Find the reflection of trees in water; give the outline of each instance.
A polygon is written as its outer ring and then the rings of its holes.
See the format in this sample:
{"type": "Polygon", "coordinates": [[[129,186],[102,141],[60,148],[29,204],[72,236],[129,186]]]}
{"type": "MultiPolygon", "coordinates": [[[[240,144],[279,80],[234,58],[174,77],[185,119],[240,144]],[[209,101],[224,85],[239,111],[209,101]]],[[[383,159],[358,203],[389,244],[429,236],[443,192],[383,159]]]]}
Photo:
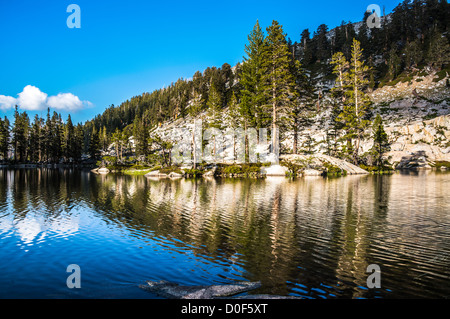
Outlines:
{"type": "Polygon", "coordinates": [[[2,202],[6,200],[7,196],[10,196],[14,214],[18,217],[23,217],[30,212],[38,212],[47,217],[56,217],[62,212],[69,212],[75,201],[79,201],[83,199],[80,184],[81,180],[80,176],[81,172],[72,170],[34,169],[18,169],[16,170],[4,170],[0,171],[0,179],[3,181],[0,184],[0,191],[2,202]]]}
{"type": "Polygon", "coordinates": [[[99,175],[79,171],[38,169],[30,170],[0,171],[0,207],[10,207],[16,219],[22,219],[32,212],[50,220],[71,213],[71,208],[77,205],[88,207],[87,212],[142,239],[151,238],[192,250],[196,254],[208,259],[230,265],[234,264],[250,280],[262,280],[264,292],[285,294],[298,287],[312,295],[334,295],[351,298],[370,296],[374,293],[357,287],[366,285],[368,264],[390,265],[390,274],[383,274],[382,284],[393,282],[404,273],[416,277],[412,265],[419,257],[424,263],[426,258],[433,259],[442,248],[442,241],[433,242],[433,234],[438,234],[444,238],[450,234],[438,224],[450,224],[444,208],[436,211],[435,207],[448,207],[448,189],[438,181],[431,185],[417,187],[417,179],[406,183],[408,176],[350,176],[335,179],[305,178],[296,180],[278,179],[255,180],[251,179],[206,179],[152,180],[141,176],[99,175]],[[404,250],[415,236],[421,237],[423,246],[434,248],[433,253],[426,252],[425,257],[409,254],[404,250]],[[423,204],[416,198],[428,198],[423,204]],[[431,189],[436,196],[428,196],[431,189]]]}
{"type": "Polygon", "coordinates": [[[78,216],[73,216],[72,211],[75,202],[82,200],[79,183],[81,179],[78,172],[71,170],[27,169],[19,169],[15,170],[0,170],[0,206],[6,217],[0,220],[2,230],[13,230],[20,238],[24,244],[30,244],[38,235],[42,238],[51,232],[55,235],[67,236],[78,230],[78,216]]]}
{"type": "Polygon", "coordinates": [[[317,286],[320,279],[329,284],[336,285],[336,275],[338,282],[365,283],[365,260],[368,232],[366,224],[370,218],[360,197],[370,195],[366,180],[349,178],[326,181],[322,179],[289,181],[283,180],[215,180],[191,179],[171,180],[167,179],[155,181],[137,177],[109,175],[96,180],[101,181],[95,203],[111,218],[128,223],[130,228],[144,228],[155,236],[177,239],[190,246],[195,253],[228,262],[240,253],[240,262],[250,280],[260,280],[274,293],[287,293],[286,281],[302,282],[309,287],[317,286]],[[363,195],[360,191],[364,187],[368,188],[363,195]],[[123,214],[129,215],[128,219],[123,219],[123,214]],[[136,189],[132,194],[129,189],[136,189]]]}

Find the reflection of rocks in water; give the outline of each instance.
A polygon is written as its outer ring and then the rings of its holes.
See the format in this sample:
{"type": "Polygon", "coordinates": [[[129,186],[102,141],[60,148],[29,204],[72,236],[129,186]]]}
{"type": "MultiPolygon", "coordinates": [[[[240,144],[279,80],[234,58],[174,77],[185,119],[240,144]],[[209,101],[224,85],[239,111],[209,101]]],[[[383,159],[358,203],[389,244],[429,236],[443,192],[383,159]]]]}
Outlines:
{"type": "Polygon", "coordinates": [[[270,295],[250,295],[235,297],[231,297],[238,294],[250,291],[261,287],[261,282],[240,282],[235,284],[223,285],[209,285],[187,286],[181,286],[175,283],[164,281],[160,281],[156,282],[152,281],[147,281],[147,285],[138,286],[142,289],[169,299],[215,299],[228,297],[232,298],[247,299],[273,299],[296,298],[294,297],[289,297],[270,295]]]}

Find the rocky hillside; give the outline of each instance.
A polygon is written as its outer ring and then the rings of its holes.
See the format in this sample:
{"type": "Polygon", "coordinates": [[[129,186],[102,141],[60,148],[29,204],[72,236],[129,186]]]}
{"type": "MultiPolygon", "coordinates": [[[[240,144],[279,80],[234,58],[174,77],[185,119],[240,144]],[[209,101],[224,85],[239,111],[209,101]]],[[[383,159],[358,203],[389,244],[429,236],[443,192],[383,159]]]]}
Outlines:
{"type": "MultiPolygon", "coordinates": [[[[384,155],[393,168],[432,167],[436,161],[450,161],[450,89],[448,85],[449,74],[440,74],[432,73],[428,75],[418,74],[392,85],[387,85],[371,93],[371,98],[373,102],[373,115],[379,113],[382,117],[391,145],[391,151],[384,155]]],[[[301,152],[315,154],[318,160],[327,150],[326,140],[327,120],[330,109],[324,101],[321,112],[315,117],[312,125],[301,130],[299,137],[301,152]]],[[[182,138],[182,131],[173,129],[192,129],[194,119],[188,116],[187,118],[165,123],[152,132],[164,138],[176,142],[182,138]]],[[[224,136],[226,143],[232,143],[232,136],[229,127],[230,116],[226,110],[223,117],[224,136]]],[[[285,133],[282,140],[282,153],[291,153],[293,141],[292,134],[285,133]]],[[[366,138],[361,145],[361,154],[369,151],[373,145],[370,128],[366,133],[366,138]]],[[[223,156],[226,163],[233,163],[232,154],[228,153],[223,156]]],[[[205,112],[198,117],[208,121],[208,116],[205,112]]]]}

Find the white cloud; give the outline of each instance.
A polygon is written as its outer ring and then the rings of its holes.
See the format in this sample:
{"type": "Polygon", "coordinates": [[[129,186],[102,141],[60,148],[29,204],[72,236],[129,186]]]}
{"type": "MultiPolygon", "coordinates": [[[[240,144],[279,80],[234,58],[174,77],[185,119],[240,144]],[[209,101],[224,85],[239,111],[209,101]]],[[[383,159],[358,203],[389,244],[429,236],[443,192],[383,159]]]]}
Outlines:
{"type": "Polygon", "coordinates": [[[80,109],[83,107],[83,102],[76,96],[71,93],[61,93],[57,95],[49,97],[47,103],[50,107],[56,109],[60,110],[73,111],[80,109]]]}
{"type": "Polygon", "coordinates": [[[17,102],[16,103],[16,99],[10,96],[8,96],[0,95],[0,109],[2,110],[6,110],[14,107],[17,102]]]}
{"type": "Polygon", "coordinates": [[[22,92],[18,94],[18,98],[17,101],[20,108],[24,110],[35,111],[45,109],[46,107],[47,94],[42,92],[36,87],[29,85],[27,85],[22,92]]]}
{"type": "Polygon", "coordinates": [[[18,98],[16,98],[9,96],[0,95],[0,110],[6,110],[12,108],[17,105],[24,110],[33,111],[44,110],[48,107],[58,110],[67,111],[76,111],[86,107],[91,107],[92,103],[88,101],[81,101],[78,96],[71,93],[60,93],[57,95],[48,97],[48,95],[35,86],[27,85],[22,92],[18,94],[18,98]]]}

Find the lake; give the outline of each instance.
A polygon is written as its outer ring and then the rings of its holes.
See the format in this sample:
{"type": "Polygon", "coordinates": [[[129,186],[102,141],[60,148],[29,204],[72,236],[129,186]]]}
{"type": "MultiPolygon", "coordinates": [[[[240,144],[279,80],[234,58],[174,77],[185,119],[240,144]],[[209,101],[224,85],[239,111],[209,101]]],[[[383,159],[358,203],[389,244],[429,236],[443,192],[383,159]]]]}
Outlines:
{"type": "Polygon", "coordinates": [[[96,175],[88,171],[64,169],[0,169],[0,298],[158,298],[137,286],[148,280],[166,280],[185,285],[226,284],[242,281],[261,281],[262,287],[252,293],[300,296],[307,298],[450,298],[450,173],[425,171],[403,172],[381,176],[351,176],[331,178],[206,179],[152,180],[144,176],[96,175]],[[369,289],[367,266],[377,264],[381,271],[381,287],[369,289]],[[79,265],[81,288],[68,288],[66,282],[71,273],[66,270],[70,264],[79,265]]]}

